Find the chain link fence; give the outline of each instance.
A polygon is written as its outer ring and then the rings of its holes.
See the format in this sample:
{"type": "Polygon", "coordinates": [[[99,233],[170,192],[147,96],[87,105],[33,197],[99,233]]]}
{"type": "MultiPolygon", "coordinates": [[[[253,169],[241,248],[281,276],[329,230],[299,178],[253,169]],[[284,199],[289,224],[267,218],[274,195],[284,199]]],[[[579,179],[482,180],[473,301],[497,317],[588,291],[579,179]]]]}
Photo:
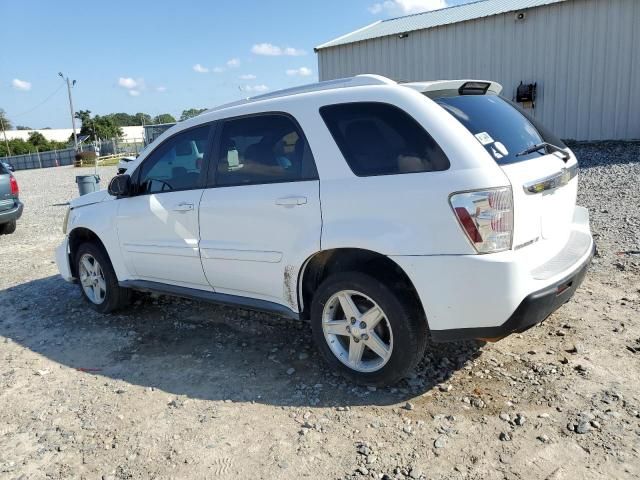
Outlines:
{"type": "Polygon", "coordinates": [[[29,154],[19,155],[8,157],[0,157],[0,161],[7,163],[13,166],[15,170],[21,170],[53,167],[67,165],[73,165],[75,158],[75,151],[72,147],[67,149],[39,152],[37,151],[29,154]]]}
{"type": "MultiPolygon", "coordinates": [[[[75,160],[75,148],[68,148],[66,149],[56,150],[41,152],[37,150],[28,154],[3,157],[0,157],[0,161],[12,165],[15,170],[22,170],[54,167],[61,166],[73,165],[75,160]]],[[[89,145],[81,145],[79,149],[82,151],[93,151],[98,153],[99,157],[120,155],[125,156],[137,156],[144,146],[144,138],[128,139],[127,142],[114,138],[109,140],[99,140],[93,144],[89,145]]]]}

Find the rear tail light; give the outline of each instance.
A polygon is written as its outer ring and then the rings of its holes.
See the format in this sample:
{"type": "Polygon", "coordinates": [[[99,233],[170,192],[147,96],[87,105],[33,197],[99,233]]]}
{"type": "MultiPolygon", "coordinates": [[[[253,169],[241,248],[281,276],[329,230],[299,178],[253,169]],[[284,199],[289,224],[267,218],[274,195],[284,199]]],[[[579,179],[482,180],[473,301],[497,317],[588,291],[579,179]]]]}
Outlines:
{"type": "Polygon", "coordinates": [[[485,190],[451,194],[450,203],[457,218],[462,228],[478,253],[493,253],[511,249],[513,234],[513,200],[511,186],[485,190]]]}
{"type": "Polygon", "coordinates": [[[15,177],[13,176],[14,175],[10,176],[10,183],[11,193],[14,197],[19,195],[19,188],[18,183],[15,177]]]}

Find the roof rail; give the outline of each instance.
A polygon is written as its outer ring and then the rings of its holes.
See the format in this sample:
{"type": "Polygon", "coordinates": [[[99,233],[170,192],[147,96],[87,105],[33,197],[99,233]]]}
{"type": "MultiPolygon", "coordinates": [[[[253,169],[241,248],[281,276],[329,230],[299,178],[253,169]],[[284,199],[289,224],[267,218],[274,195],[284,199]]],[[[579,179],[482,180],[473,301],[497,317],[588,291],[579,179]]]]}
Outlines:
{"type": "Polygon", "coordinates": [[[215,107],[206,112],[213,112],[258,101],[285,97],[303,93],[359,86],[388,85],[395,85],[398,83],[383,76],[371,74],[364,74],[351,77],[314,83],[276,91],[261,95],[240,100],[215,107]]]}

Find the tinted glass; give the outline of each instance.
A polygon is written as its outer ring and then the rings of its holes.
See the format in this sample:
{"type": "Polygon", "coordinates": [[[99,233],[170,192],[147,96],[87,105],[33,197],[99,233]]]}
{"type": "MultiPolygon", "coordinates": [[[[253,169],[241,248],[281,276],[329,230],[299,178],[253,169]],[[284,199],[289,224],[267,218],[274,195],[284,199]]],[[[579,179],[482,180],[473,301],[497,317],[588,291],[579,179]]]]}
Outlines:
{"type": "Polygon", "coordinates": [[[261,115],[226,121],[221,134],[220,147],[215,183],[222,186],[272,183],[313,179],[317,178],[313,158],[304,136],[294,121],[286,115],[261,115]]]}
{"type": "Polygon", "coordinates": [[[485,95],[479,96],[473,95],[463,96],[457,95],[432,98],[464,125],[483,145],[498,164],[505,164],[536,157],[545,154],[544,150],[519,157],[515,156],[531,146],[546,141],[562,147],[562,142],[548,134],[544,136],[526,116],[509,102],[496,95],[485,95]]]}
{"type": "Polygon", "coordinates": [[[206,153],[208,142],[209,126],[189,130],[171,137],[154,150],[141,166],[140,175],[138,182],[140,186],[140,193],[156,193],[179,190],[198,188],[200,184],[200,175],[206,153]]]}
{"type": "Polygon", "coordinates": [[[5,168],[4,164],[0,162],[0,174],[7,174],[9,169],[5,168]]]}
{"type": "Polygon", "coordinates": [[[437,171],[449,169],[449,162],[441,148],[425,130],[407,113],[392,105],[380,103],[350,103],[322,107],[320,112],[335,141],[353,172],[359,176],[372,176],[437,171]]]}

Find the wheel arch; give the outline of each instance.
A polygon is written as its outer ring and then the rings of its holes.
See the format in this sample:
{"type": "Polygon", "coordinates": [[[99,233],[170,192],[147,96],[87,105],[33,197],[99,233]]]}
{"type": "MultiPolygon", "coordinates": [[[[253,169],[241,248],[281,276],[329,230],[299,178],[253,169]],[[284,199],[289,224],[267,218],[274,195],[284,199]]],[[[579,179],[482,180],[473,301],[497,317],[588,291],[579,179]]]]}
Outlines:
{"type": "Polygon", "coordinates": [[[95,243],[102,249],[109,259],[111,261],[110,257],[103,241],[95,232],[88,228],[84,227],[76,227],[68,234],[69,248],[69,263],[72,274],[74,278],[77,278],[78,274],[74,259],[77,251],[81,244],[89,242],[95,243]]]}
{"type": "Polygon", "coordinates": [[[391,288],[397,293],[406,297],[405,299],[411,302],[428,327],[428,320],[418,293],[410,278],[402,268],[393,260],[387,256],[371,250],[354,248],[337,248],[318,252],[310,256],[303,264],[298,277],[298,301],[301,318],[310,319],[310,310],[313,294],[322,281],[332,274],[341,272],[356,271],[370,275],[391,288]]]}

